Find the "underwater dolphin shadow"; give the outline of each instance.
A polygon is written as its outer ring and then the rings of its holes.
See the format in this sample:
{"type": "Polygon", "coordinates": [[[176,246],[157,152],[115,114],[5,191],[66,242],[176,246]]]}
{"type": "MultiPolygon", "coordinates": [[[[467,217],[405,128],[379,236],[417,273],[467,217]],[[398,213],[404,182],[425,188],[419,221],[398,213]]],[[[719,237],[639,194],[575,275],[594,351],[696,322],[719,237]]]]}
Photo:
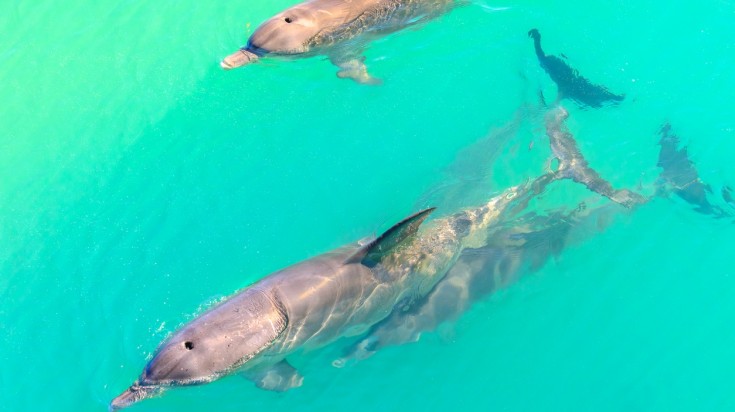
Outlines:
{"type": "Polygon", "coordinates": [[[594,84],[584,77],[575,69],[570,66],[564,59],[551,55],[547,55],[543,50],[541,46],[541,35],[537,29],[531,29],[527,35],[533,39],[536,55],[541,66],[546,72],[558,87],[557,101],[567,98],[576,102],[583,107],[600,108],[607,104],[616,104],[624,100],[625,96],[612,93],[604,86],[594,84]]]}

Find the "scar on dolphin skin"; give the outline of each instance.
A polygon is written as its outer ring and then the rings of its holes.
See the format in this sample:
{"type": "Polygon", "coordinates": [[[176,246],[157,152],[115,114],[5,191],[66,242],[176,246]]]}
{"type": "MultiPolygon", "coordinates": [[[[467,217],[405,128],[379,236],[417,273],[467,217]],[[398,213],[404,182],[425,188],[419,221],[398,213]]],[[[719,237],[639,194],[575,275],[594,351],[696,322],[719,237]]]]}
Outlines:
{"type": "MultiPolygon", "coordinates": [[[[551,55],[547,55],[543,50],[541,46],[541,36],[538,30],[534,28],[528,32],[528,36],[533,39],[535,51],[539,62],[541,66],[556,84],[558,89],[558,93],[557,100],[567,98],[572,100],[583,106],[598,108],[602,107],[606,104],[616,104],[624,100],[625,96],[612,93],[606,87],[594,84],[584,77],[575,69],[570,66],[561,58],[551,55]]],[[[543,102],[543,94],[541,98],[543,102]]]]}

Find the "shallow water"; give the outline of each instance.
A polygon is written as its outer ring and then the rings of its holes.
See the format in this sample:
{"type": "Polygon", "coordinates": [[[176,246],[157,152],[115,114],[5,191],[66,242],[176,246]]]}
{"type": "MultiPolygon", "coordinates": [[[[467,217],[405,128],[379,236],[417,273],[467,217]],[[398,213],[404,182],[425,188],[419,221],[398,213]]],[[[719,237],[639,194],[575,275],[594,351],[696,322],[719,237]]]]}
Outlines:
{"type": "MultiPolygon", "coordinates": [[[[286,62],[272,61],[230,72],[221,71],[217,61],[240,46],[258,23],[289,4],[290,0],[207,3],[189,1],[65,3],[44,1],[0,4],[0,130],[0,405],[2,410],[101,410],[136,378],[159,342],[176,327],[224,296],[281,267],[386,228],[421,207],[438,205],[444,215],[539,174],[549,153],[542,123],[526,117],[516,131],[502,133],[520,106],[536,103],[538,89],[551,101],[556,87],[538,66],[527,31],[535,26],[543,34],[546,53],[564,54],[583,75],[627,96],[620,106],[586,111],[568,102],[569,126],[591,164],[618,187],[650,189],[657,176],[658,128],[668,120],[687,146],[703,180],[717,190],[735,181],[730,155],[735,152],[733,2],[684,3],[587,1],[584,5],[531,2],[491,4],[508,8],[497,13],[476,5],[462,7],[416,30],[406,30],[371,44],[366,63],[385,85],[370,88],[336,78],[330,62],[319,58],[286,62]],[[487,135],[503,144],[471,146],[487,135]]],[[[532,275],[476,305],[452,327],[425,336],[419,343],[386,349],[367,361],[340,370],[330,366],[345,342],[295,357],[293,362],[306,377],[303,388],[280,394],[261,391],[237,376],[199,387],[179,389],[137,405],[135,410],[239,410],[243,408],[319,410],[448,410],[732,410],[735,406],[732,378],[735,341],[735,275],[731,264],[733,221],[694,213],[688,204],[674,197],[655,200],[566,251],[532,275]]],[[[550,190],[534,207],[571,206],[591,195],[566,182],[550,190]]]]}

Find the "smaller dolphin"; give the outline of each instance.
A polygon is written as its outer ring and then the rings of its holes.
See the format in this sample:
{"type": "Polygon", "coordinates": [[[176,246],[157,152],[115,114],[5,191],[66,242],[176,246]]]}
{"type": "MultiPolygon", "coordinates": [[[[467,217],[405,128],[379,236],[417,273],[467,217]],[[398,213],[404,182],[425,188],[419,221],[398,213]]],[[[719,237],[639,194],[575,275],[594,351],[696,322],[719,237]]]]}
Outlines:
{"type": "Polygon", "coordinates": [[[287,9],[275,15],[260,25],[250,37],[246,45],[222,60],[221,67],[227,70],[250,64],[266,56],[298,58],[324,54],[340,69],[337,74],[339,78],[349,78],[359,83],[368,84],[381,84],[379,80],[368,74],[362,52],[370,40],[399,30],[425,22],[451,10],[456,5],[454,0],[308,0],[287,9]]]}
{"type": "MultiPolygon", "coordinates": [[[[717,217],[728,217],[729,213],[719,206],[712,204],[709,199],[713,194],[711,186],[702,182],[696,169],[688,155],[687,147],[679,148],[680,140],[671,130],[670,123],[665,123],[660,130],[661,137],[659,143],[661,148],[657,165],[663,169],[658,182],[660,194],[673,193],[687,202],[695,206],[695,211],[717,217]]],[[[725,187],[722,190],[722,196],[725,201],[732,204],[729,188],[725,187]]]]}
{"type": "Polygon", "coordinates": [[[546,55],[541,46],[541,35],[537,29],[533,29],[528,32],[529,37],[533,38],[535,50],[541,67],[547,72],[553,81],[557,84],[558,90],[557,100],[568,98],[573,100],[583,106],[588,106],[594,108],[598,108],[603,106],[608,103],[612,104],[616,104],[624,99],[624,95],[618,95],[611,92],[603,86],[594,84],[584,77],[580,75],[578,71],[567,64],[565,61],[558,57],[550,55],[546,55]]]}

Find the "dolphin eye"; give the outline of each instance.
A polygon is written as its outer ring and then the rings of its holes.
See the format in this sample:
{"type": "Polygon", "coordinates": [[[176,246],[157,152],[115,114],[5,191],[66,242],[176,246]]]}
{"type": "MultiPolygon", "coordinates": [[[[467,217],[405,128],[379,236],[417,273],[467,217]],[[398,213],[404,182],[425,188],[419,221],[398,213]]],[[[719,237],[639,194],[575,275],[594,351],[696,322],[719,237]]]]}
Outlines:
{"type": "Polygon", "coordinates": [[[293,21],[294,20],[290,17],[287,17],[284,19],[286,23],[292,23],[293,21]]]}
{"type": "Polygon", "coordinates": [[[188,350],[192,350],[194,347],[193,342],[189,341],[187,341],[184,343],[184,347],[188,350]]]}

